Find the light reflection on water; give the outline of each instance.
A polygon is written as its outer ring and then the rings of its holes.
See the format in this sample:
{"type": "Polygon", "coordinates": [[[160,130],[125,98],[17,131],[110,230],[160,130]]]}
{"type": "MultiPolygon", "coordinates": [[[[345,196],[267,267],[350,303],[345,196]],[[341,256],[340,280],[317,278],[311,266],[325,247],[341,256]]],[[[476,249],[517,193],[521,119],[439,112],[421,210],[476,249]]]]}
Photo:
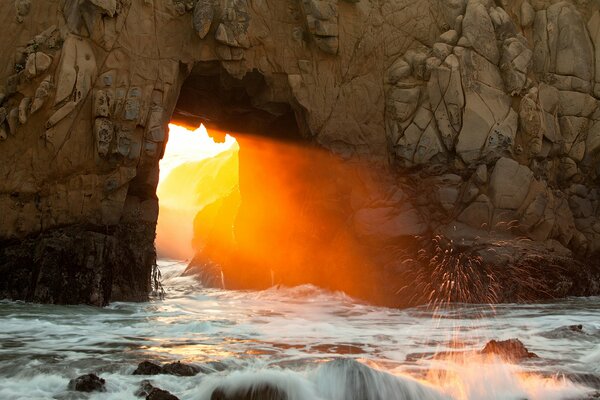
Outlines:
{"type": "MultiPolygon", "coordinates": [[[[55,306],[0,302],[0,378],[0,398],[51,398],[64,392],[68,379],[96,370],[109,380],[109,393],[100,398],[134,398],[132,393],[140,379],[130,376],[137,363],[145,359],[160,361],[177,360],[200,363],[221,361],[232,369],[281,368],[300,370],[341,356],[357,359],[364,363],[397,375],[409,375],[441,387],[457,399],[509,399],[512,393],[525,393],[533,399],[559,398],[575,389],[552,375],[562,372],[600,374],[600,298],[569,299],[556,303],[525,305],[474,306],[458,305],[434,313],[424,307],[405,310],[388,309],[360,303],[340,293],[329,293],[310,286],[291,288],[274,288],[260,292],[236,292],[201,288],[193,278],[179,276],[185,265],[177,264],[164,268],[166,300],[142,304],[116,303],[104,309],[82,306],[55,306]],[[506,339],[516,337],[540,357],[519,366],[471,358],[466,363],[432,358],[435,353],[452,351],[470,354],[482,348],[489,339],[506,339]],[[482,379],[496,379],[497,385],[512,386],[515,391],[489,393],[490,384],[481,386],[478,382],[482,379]],[[564,327],[583,324],[583,332],[574,332],[564,327]]],[[[199,383],[190,378],[158,377],[159,383],[187,398],[201,398],[191,394],[199,383]]]]}

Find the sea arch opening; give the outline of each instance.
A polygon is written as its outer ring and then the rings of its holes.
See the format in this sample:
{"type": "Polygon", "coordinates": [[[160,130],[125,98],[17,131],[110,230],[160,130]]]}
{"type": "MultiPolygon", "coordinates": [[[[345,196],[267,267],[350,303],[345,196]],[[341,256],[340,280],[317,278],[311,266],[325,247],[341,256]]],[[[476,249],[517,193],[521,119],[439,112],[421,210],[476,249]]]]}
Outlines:
{"type": "Polygon", "coordinates": [[[169,140],[160,164],[160,173],[157,194],[160,200],[160,209],[157,227],[156,245],[158,257],[179,260],[191,260],[196,252],[204,246],[195,230],[214,221],[209,221],[197,226],[194,221],[199,212],[208,207],[214,207],[215,203],[230,196],[238,199],[231,204],[231,212],[235,212],[239,205],[239,162],[238,158],[239,146],[234,137],[226,134],[223,142],[218,142],[208,134],[204,124],[195,129],[189,127],[169,124],[169,140]]]}
{"type": "MultiPolygon", "coordinates": [[[[237,148],[238,185],[236,190],[204,194],[205,204],[192,216],[193,210],[178,215],[167,210],[171,197],[179,205],[185,197],[197,195],[185,173],[168,184],[163,171],[158,191],[160,206],[158,233],[161,237],[168,213],[173,216],[166,234],[169,241],[179,241],[173,231],[181,234],[182,225],[193,226],[192,248],[193,255],[187,272],[197,274],[205,285],[233,289],[264,289],[278,284],[293,286],[310,283],[331,290],[340,290],[352,295],[384,304],[386,294],[381,289],[385,282],[371,244],[355,235],[356,222],[352,217],[360,203],[369,202],[368,198],[387,197],[387,189],[368,177],[373,172],[370,166],[344,158],[322,148],[307,131],[302,107],[294,101],[285,75],[264,77],[259,71],[250,71],[240,78],[234,77],[219,63],[197,63],[182,86],[171,120],[171,124],[187,127],[205,126],[204,145],[219,146],[234,137],[237,148]]],[[[176,128],[172,128],[171,137],[167,143],[164,163],[171,163],[169,154],[176,128]]],[[[159,257],[166,250],[157,240],[159,257]]],[[[195,188],[211,191],[210,184],[195,188]]],[[[182,247],[190,243],[188,234],[182,247]]],[[[192,151],[192,159],[201,153],[192,151]]],[[[213,160],[202,164],[219,164],[213,160]]]]}

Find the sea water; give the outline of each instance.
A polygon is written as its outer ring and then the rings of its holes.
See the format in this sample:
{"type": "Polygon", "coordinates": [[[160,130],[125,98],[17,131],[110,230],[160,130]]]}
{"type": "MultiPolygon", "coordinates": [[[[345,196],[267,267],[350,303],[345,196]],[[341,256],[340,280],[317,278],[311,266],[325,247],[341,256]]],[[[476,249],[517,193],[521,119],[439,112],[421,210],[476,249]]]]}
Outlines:
{"type": "Polygon", "coordinates": [[[141,381],[145,379],[183,399],[209,399],[215,388],[233,389],[260,384],[269,384],[282,390],[290,400],[386,400],[397,399],[516,400],[587,399],[597,393],[600,371],[600,298],[568,299],[551,303],[518,305],[452,305],[435,311],[425,306],[403,310],[372,306],[340,293],[333,293],[308,285],[296,287],[275,287],[262,291],[237,291],[206,289],[193,277],[183,276],[184,262],[160,261],[166,297],[145,303],[114,303],[105,308],[45,305],[0,301],[0,399],[133,399],[141,381]],[[159,363],[178,361],[216,366],[214,373],[187,377],[160,375],[147,377],[131,374],[143,359],[159,363]],[[514,362],[479,355],[478,351],[491,339],[503,340],[518,337],[537,358],[514,362]],[[68,380],[93,371],[106,380],[106,392],[82,395],[67,390],[68,380]]]}

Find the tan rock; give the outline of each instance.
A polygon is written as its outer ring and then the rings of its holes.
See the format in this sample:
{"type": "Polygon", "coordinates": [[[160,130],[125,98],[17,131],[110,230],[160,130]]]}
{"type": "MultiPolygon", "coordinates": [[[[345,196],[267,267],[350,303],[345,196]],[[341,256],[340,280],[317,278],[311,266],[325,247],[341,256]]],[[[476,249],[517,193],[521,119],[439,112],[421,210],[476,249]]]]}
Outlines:
{"type": "Polygon", "coordinates": [[[30,54],[27,59],[25,67],[25,72],[28,77],[33,78],[47,71],[52,63],[52,58],[45,54],[41,52],[36,52],[30,54]]]}
{"type": "Polygon", "coordinates": [[[405,211],[401,211],[392,207],[385,208],[371,208],[359,210],[354,216],[353,223],[357,233],[362,236],[370,238],[376,238],[384,240],[394,240],[402,237],[422,234],[427,229],[421,217],[415,209],[410,209],[405,211]]]}
{"type": "Polygon", "coordinates": [[[527,167],[519,164],[514,160],[504,157],[497,161],[490,178],[489,189],[492,202],[497,208],[511,210],[516,210],[520,208],[529,191],[529,187],[533,179],[533,172],[527,167]]]}
{"type": "Polygon", "coordinates": [[[21,101],[18,108],[19,122],[22,125],[26,124],[29,115],[31,103],[31,98],[27,97],[26,97],[21,100],[21,101]]]}
{"type": "Polygon", "coordinates": [[[472,46],[474,50],[493,64],[499,63],[499,53],[496,41],[494,26],[487,10],[482,1],[478,0],[469,0],[467,6],[462,25],[462,34],[469,42],[472,46]]]}
{"type": "Polygon", "coordinates": [[[533,24],[535,17],[535,11],[530,2],[526,0],[521,4],[520,13],[520,22],[522,27],[527,28],[525,27],[529,27],[533,24]]]}
{"type": "Polygon", "coordinates": [[[207,35],[211,27],[213,21],[214,15],[214,6],[212,1],[198,1],[195,6],[194,10],[193,19],[193,24],[196,31],[201,39],[204,39],[207,35]]]}
{"type": "Polygon", "coordinates": [[[485,194],[481,194],[476,199],[476,200],[464,209],[457,219],[460,222],[464,223],[473,228],[486,230],[489,229],[489,225],[494,207],[491,201],[485,194]]]}

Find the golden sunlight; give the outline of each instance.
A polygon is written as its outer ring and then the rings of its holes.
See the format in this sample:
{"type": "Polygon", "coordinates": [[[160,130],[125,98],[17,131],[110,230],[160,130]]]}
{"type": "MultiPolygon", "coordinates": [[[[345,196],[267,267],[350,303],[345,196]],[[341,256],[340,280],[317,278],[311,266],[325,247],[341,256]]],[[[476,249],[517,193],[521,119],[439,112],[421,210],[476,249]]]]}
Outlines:
{"type": "Polygon", "coordinates": [[[163,158],[160,163],[160,178],[157,190],[160,206],[157,230],[156,245],[159,257],[183,260],[189,259],[194,253],[192,244],[194,220],[199,211],[219,198],[228,194],[238,185],[238,170],[237,157],[239,148],[236,139],[226,134],[224,143],[216,143],[202,124],[197,130],[190,130],[170,123],[169,138],[163,158]]]}

